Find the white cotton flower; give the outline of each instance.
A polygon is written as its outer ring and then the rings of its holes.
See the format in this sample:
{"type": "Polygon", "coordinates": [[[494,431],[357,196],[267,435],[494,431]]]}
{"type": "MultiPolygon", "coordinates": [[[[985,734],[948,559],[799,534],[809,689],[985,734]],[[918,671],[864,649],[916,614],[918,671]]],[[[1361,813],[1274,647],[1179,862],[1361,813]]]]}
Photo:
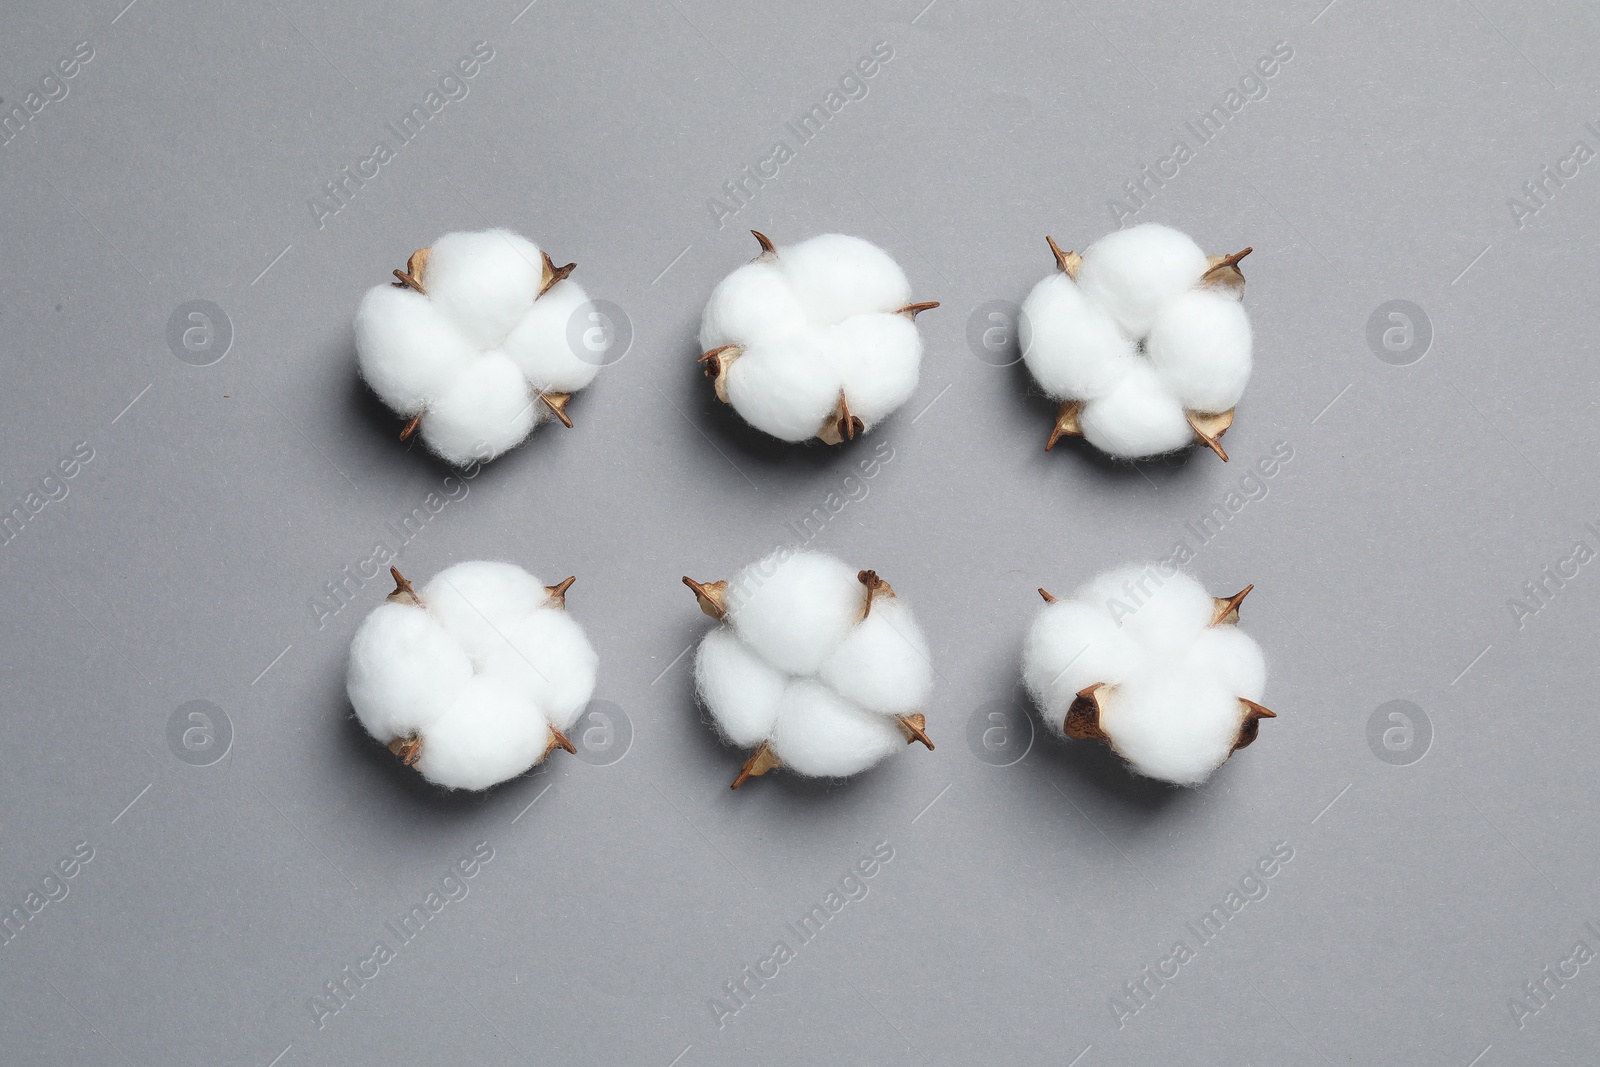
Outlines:
{"type": "Polygon", "coordinates": [[[1057,600],[1041,589],[1046,602],[1029,631],[1023,653],[1024,680],[1048,728],[1060,736],[1103,740],[1140,774],[1181,785],[1199,785],[1236,750],[1256,740],[1260,719],[1276,716],[1258,703],[1265,686],[1265,661],[1257,644],[1237,627],[1239,605],[1252,587],[1228,599],[1212,598],[1195,580],[1166,564],[1123,567],[1088,582],[1070,599],[1057,600]]]}
{"type": "Polygon", "coordinates": [[[704,311],[699,338],[706,375],[714,379],[716,395],[756,428],[791,443],[815,437],[832,445],[870,430],[909,399],[917,384],[923,345],[913,319],[938,303],[912,304],[910,282],[889,254],[860,238],[826,233],[779,250],[763,235],[752,230],[763,250],[756,260],[733,271],[715,288],[704,311]]]}
{"type": "MultiPolygon", "coordinates": [[[[875,765],[904,742],[919,741],[932,748],[920,709],[931,695],[933,673],[928,645],[909,609],[874,571],[854,571],[831,556],[782,548],[746,568],[730,582],[701,583],[685,577],[703,611],[723,624],[706,634],[697,652],[695,671],[698,692],[719,733],[734,746],[756,749],[732,785],[737,788],[750,778],[781,766],[806,776],[843,778],[875,765]]],[[[848,299],[837,292],[827,299],[848,299]]]]}
{"type": "Polygon", "coordinates": [[[1242,302],[1244,279],[1237,265],[1251,248],[1227,257],[1206,255],[1188,236],[1166,227],[1148,222],[1107,235],[1080,254],[1062,251],[1047,237],[1060,269],[1038,283],[1024,302],[1018,327],[1023,359],[1039,386],[1062,405],[1045,449],[1050,450],[1062,436],[1081,436],[1110,455],[1131,460],[1170,452],[1199,441],[1227,460],[1219,439],[1231,423],[1252,369],[1252,333],[1242,302]]]}
{"type": "Polygon", "coordinates": [[[374,287],[365,294],[356,313],[355,330],[360,372],[388,407],[410,420],[400,436],[404,440],[417,431],[429,449],[458,467],[489,460],[520,444],[537,424],[554,418],[571,427],[565,407],[571,395],[591,383],[600,364],[580,357],[568,336],[569,323],[588,297],[568,276],[575,265],[558,266],[535,244],[509,230],[450,233],[412,255],[406,270],[393,272],[399,281],[374,287]]]}
{"type": "Polygon", "coordinates": [[[565,734],[576,723],[594,690],[598,658],[580,626],[565,612],[565,595],[573,579],[548,587],[516,565],[496,562],[464,562],[444,570],[418,592],[392,567],[397,589],[365,619],[352,640],[347,677],[348,694],[359,721],[369,733],[432,782],[445,787],[480,790],[526,772],[557,746],[574,751],[565,734]]]}

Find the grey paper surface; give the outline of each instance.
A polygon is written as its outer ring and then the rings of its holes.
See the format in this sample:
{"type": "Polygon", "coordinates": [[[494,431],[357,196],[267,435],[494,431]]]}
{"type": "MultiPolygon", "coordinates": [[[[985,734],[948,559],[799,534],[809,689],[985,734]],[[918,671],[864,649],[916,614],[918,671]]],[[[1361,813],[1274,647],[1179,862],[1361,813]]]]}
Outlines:
{"type": "Polygon", "coordinates": [[[969,1064],[1591,1063],[1600,1028],[1596,827],[1593,627],[1600,609],[1593,307],[1600,227],[1600,137],[1599,15],[1587,4],[1313,1],[1288,4],[934,3],[358,3],[114,1],[11,4],[0,18],[0,98],[28,114],[1,147],[4,395],[0,503],[25,512],[0,547],[5,774],[0,776],[0,910],[23,916],[0,949],[0,1059],[9,1064],[969,1064]],[[420,506],[398,564],[419,580],[463,558],[509,558],[549,580],[578,575],[568,603],[603,657],[585,751],[479,797],[435,792],[360,733],[343,695],[344,650],[387,583],[372,580],[316,607],[420,506]],[[928,716],[937,751],[909,750],[846,784],[772,775],[729,792],[743,754],[719,746],[693,703],[686,651],[708,627],[678,576],[722,577],[784,540],[833,493],[854,494],[810,543],[890,579],[930,632],[940,679],[928,716]],[[1244,247],[1258,366],[1222,463],[1206,452],[1124,467],[1073,444],[1042,451],[1053,413],[1004,346],[1005,309],[1052,267],[1044,234],[1079,249],[1126,217],[1176,224],[1213,252],[1244,247]],[[357,381],[350,321],[358,296],[443,231],[493,224],[527,232],[625,317],[632,344],[572,406],[576,429],[549,426],[460,489],[357,381]],[[1043,586],[1061,593],[1112,564],[1164,556],[1187,537],[1193,573],[1218,595],[1255,582],[1243,623],[1268,651],[1273,722],[1202,789],[1172,790],[1129,776],[1102,750],[1031,737],[1018,688],[1020,643],[1043,586]],[[927,301],[925,370],[915,398],[867,440],[837,451],[764,441],[718,403],[693,364],[698,313],[716,280],[755,253],[750,227],[784,242],[835,229],[887,247],[927,301]],[[361,185],[347,178],[479,41],[493,54],[361,185]],[[890,854],[808,941],[793,928],[874,849],[890,854]],[[880,442],[892,456],[860,490],[846,478],[880,442]],[[869,80],[845,80],[876,47],[891,53],[869,80]],[[1270,479],[1246,480],[1273,449],[1293,451],[1270,479]],[[805,142],[790,127],[818,105],[829,115],[805,142]],[[1204,541],[1188,525],[1223,509],[1204,541]]]}

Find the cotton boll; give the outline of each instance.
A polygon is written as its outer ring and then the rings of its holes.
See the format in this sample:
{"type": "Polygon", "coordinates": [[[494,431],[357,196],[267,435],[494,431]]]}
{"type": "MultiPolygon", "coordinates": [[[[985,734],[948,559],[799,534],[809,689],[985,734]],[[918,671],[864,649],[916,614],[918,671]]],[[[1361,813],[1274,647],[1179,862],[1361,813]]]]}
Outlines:
{"type": "Polygon", "coordinates": [[[1099,723],[1118,752],[1141,774],[1182,785],[1198,785],[1228,758],[1238,733],[1242,715],[1237,697],[1205,672],[1174,670],[1164,673],[1141,676],[1111,691],[1099,723]]]}
{"type": "Polygon", "coordinates": [[[438,621],[421,608],[401,603],[385,603],[376,608],[363,622],[351,642],[346,688],[357,717],[371,736],[385,743],[396,737],[409,736],[432,725],[448,711],[472,677],[472,663],[438,621]]]}
{"type": "Polygon", "coordinates": [[[851,413],[861,418],[868,429],[902,405],[916,389],[923,346],[915,324],[904,315],[890,313],[855,315],[831,328],[826,348],[839,374],[851,413]]]}
{"type": "Polygon", "coordinates": [[[753,747],[763,742],[770,734],[776,721],[779,703],[788,684],[788,677],[770,666],[746,646],[731,629],[719,628],[708,633],[697,650],[695,668],[697,690],[718,731],[729,743],[741,747],[753,747]]]}
{"type": "Polygon", "coordinates": [[[1205,630],[1188,650],[1184,663],[1192,671],[1210,670],[1235,697],[1258,702],[1264,694],[1266,675],[1265,658],[1257,642],[1235,626],[1218,626],[1205,630]]]}
{"type": "Polygon", "coordinates": [[[522,442],[540,416],[523,375],[506,355],[495,352],[480,357],[454,379],[449,387],[434,401],[420,427],[424,443],[444,459],[459,466],[494,458],[522,442]]]}
{"type": "Polygon", "coordinates": [[[449,788],[480,790],[519,775],[541,760],[551,741],[550,725],[531,699],[497,678],[477,675],[468,684],[448,714],[429,727],[416,767],[431,782],[449,788]]]}
{"type": "Polygon", "coordinates": [[[732,583],[727,618],[740,637],[764,660],[786,673],[802,675],[816,673],[828,653],[843,641],[861,614],[866,592],[851,569],[833,557],[813,552],[774,553],[744,569],[732,583]]]}
{"type": "Polygon", "coordinates": [[[1025,299],[1019,320],[1019,341],[1025,365],[1047,395],[1057,399],[1091,400],[1107,395],[1139,364],[1134,344],[1124,335],[1112,317],[1097,304],[1086,299],[1079,287],[1066,273],[1056,272],[1039,282],[1025,299]]]}
{"type": "Polygon", "coordinates": [[[1094,684],[1113,684],[1132,676],[1145,660],[1141,648],[1120,631],[1103,608],[1090,601],[1064,600],[1046,605],[1035,618],[1025,641],[1023,653],[1023,677],[1030,694],[1045,714],[1046,726],[1061,735],[1066,715],[1078,692],[1094,684]]]}
{"type": "Polygon", "coordinates": [[[354,321],[359,370],[366,381],[386,404],[401,414],[414,415],[476,359],[476,351],[426,297],[412,290],[385,284],[370,289],[361,301],[354,321]]]}
{"type": "Polygon", "coordinates": [[[1086,404],[1079,415],[1079,424],[1086,439],[1101,450],[1120,458],[1135,459],[1173,451],[1191,443],[1195,437],[1180,403],[1164,386],[1153,369],[1141,360],[1111,392],[1086,404]]]}
{"type": "Polygon", "coordinates": [[[1252,336],[1250,324],[1240,301],[1225,293],[1201,289],[1182,294],[1164,303],[1155,317],[1147,342],[1147,353],[1164,383],[1187,409],[1217,414],[1232,409],[1242,396],[1252,369],[1252,336]]]}
{"type": "Polygon", "coordinates": [[[487,349],[499,345],[519,320],[531,310],[543,282],[543,258],[538,246],[509,230],[495,229],[486,231],[449,233],[432,245],[425,273],[428,295],[470,339],[487,349]]]}
{"type": "MultiPolygon", "coordinates": [[[[588,299],[583,289],[572,280],[562,280],[545,292],[506,337],[501,350],[515,364],[536,392],[575,392],[588,386],[598,374],[604,353],[575,349],[571,329],[575,316],[581,315],[588,299]]],[[[584,333],[594,324],[582,321],[578,326],[578,343],[582,343],[584,333]]]]}
{"type": "MultiPolygon", "coordinates": [[[[481,673],[505,681],[517,691],[528,695],[557,729],[566,732],[578,720],[593,694],[597,676],[598,656],[580,626],[562,610],[549,606],[537,610],[502,630],[504,638],[484,659],[481,673]]],[[[513,597],[506,597],[508,608],[513,597]]]]}
{"type": "Polygon", "coordinates": [[[522,568],[510,563],[487,561],[471,561],[456,564],[439,573],[418,594],[427,608],[480,670],[491,654],[504,647],[509,632],[524,619],[542,610],[550,596],[545,585],[522,568]]]}
{"type": "Polygon", "coordinates": [[[873,766],[905,744],[905,738],[891,720],[856,707],[825,686],[806,680],[791,682],[779,703],[777,719],[769,744],[784,766],[802,775],[817,777],[840,777],[852,775],[873,766]]]}
{"type": "Polygon", "coordinates": [[[782,440],[797,442],[813,437],[835,407],[844,382],[818,335],[807,332],[754,344],[732,363],[727,376],[727,390],[730,404],[751,425],[782,440]]]}
{"type": "Polygon", "coordinates": [[[932,691],[933,675],[928,644],[911,612],[897,599],[875,600],[870,615],[859,623],[821,665],[819,678],[845,700],[871,712],[892,716],[912,714],[927,703],[932,691]]]}
{"type": "Polygon", "coordinates": [[[1208,268],[1207,256],[1190,237],[1160,224],[1146,223],[1108,234],[1084,251],[1077,279],[1086,294],[1107,309],[1130,338],[1141,339],[1149,332],[1160,303],[1193,288],[1208,268]]]}
{"type": "Polygon", "coordinates": [[[1180,571],[1165,576],[1157,564],[1124,566],[1094,579],[1074,595],[1074,600],[1096,606],[1130,639],[1153,652],[1165,655],[1177,654],[1187,648],[1212,621],[1215,601],[1195,579],[1180,571]]]}
{"type": "Polygon", "coordinates": [[[714,290],[703,314],[699,340],[702,352],[729,344],[745,345],[763,340],[782,340],[807,328],[806,314],[783,272],[772,261],[760,260],[740,267],[723,279],[714,290]]]}
{"type": "Polygon", "coordinates": [[[911,287],[902,269],[885,251],[862,239],[839,234],[824,234],[779,250],[777,261],[811,324],[837,324],[852,316],[873,312],[890,312],[911,303],[911,287]]]}

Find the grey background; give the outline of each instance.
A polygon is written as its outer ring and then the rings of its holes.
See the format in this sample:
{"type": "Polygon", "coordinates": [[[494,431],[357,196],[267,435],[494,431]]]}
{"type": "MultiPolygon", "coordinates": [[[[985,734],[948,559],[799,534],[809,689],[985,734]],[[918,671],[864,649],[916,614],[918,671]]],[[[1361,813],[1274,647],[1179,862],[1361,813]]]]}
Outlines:
{"type": "Polygon", "coordinates": [[[95,457],[0,553],[5,774],[0,777],[0,911],[14,908],[81,841],[94,857],[0,954],[0,1059],[9,1064],[751,1063],[1482,1064],[1592,1062],[1600,978],[1591,964],[1519,1029],[1508,1004],[1597,921],[1595,624],[1600,582],[1588,566],[1519,627],[1506,604],[1598,520],[1593,312],[1600,164],[1587,165],[1520,229],[1506,203],[1600,119],[1594,7],[1499,0],[1148,5],[957,0],[734,5],[698,0],[315,4],[117,1],[11,4],[0,18],[0,93],[8,109],[81,40],[95,57],[1,154],[4,389],[0,489],[8,509],[82,441],[95,457]],[[310,600],[441,484],[448,471],[413,446],[355,378],[350,318],[359,294],[443,231],[494,223],[531,235],[631,318],[633,348],[572,404],[576,430],[548,426],[481,475],[404,549],[399,564],[419,580],[461,558],[510,558],[548,579],[579,575],[568,603],[602,654],[599,698],[627,713],[632,750],[606,767],[563,758],[481,797],[435,793],[359,733],[342,694],[345,646],[384,582],[319,627],[310,600]],[[1044,234],[1079,249],[1115,224],[1108,202],[1280,40],[1294,58],[1137,216],[1178,225],[1214,252],[1244,246],[1259,364],[1221,464],[1206,452],[1123,468],[1072,445],[1042,452],[1053,412],[1017,367],[991,367],[967,346],[967,316],[987,300],[1018,300],[1051,266],[1044,234]],[[974,714],[1016,698],[1019,646],[1042,584],[1060,593],[1108,565],[1163,554],[1281,440],[1294,456],[1189,567],[1216,594],[1256,582],[1244,624],[1269,653],[1272,723],[1202,789],[1177,792],[1129,777],[1104,753],[1040,738],[1010,767],[980,761],[966,740],[974,714]],[[931,754],[918,747],[843,785],[773,775],[730,793],[741,754],[717,745],[693,704],[685,650],[707,627],[678,576],[722,577],[780,541],[881,440],[894,457],[814,544],[884,574],[919,613],[937,653],[931,754]],[[918,395],[866,442],[844,450],[781,447],[742,428],[693,367],[696,318],[714,281],[753,254],[750,226],[786,242],[834,229],[880,242],[940,308],[920,319],[929,350],[918,395]],[[496,55],[424,131],[320,229],[306,203],[481,39],[496,55]],[[319,1030],[307,1004],[479,841],[495,856],[415,941],[319,1030]],[[880,841],[895,851],[869,887],[720,1030],[708,1003],[880,841]],[[706,205],[880,41],[894,59],[723,228],[706,205]],[[214,366],[181,363],[164,339],[173,308],[203,298],[226,310],[234,342],[214,366]],[[1399,298],[1424,308],[1434,339],[1419,363],[1387,365],[1366,344],[1372,310],[1399,298]],[[1424,759],[1397,767],[1368,748],[1368,717],[1391,699],[1423,708],[1434,736],[1424,759]],[[223,759],[195,767],[168,748],[168,719],[193,699],[221,707],[233,734],[223,759]],[[1295,857],[1210,945],[1185,932],[1279,841],[1295,857]],[[1182,938],[1197,956],[1121,1029],[1109,1001],[1182,938]]]}

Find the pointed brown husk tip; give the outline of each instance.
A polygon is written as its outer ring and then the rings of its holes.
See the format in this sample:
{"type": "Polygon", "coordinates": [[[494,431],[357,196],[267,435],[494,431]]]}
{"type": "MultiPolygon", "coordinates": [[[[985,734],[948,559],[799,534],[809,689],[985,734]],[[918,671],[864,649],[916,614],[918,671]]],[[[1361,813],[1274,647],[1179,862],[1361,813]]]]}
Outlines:
{"type": "Polygon", "coordinates": [[[1077,437],[1082,435],[1079,419],[1083,404],[1080,400],[1063,400],[1058,410],[1058,416],[1044,449],[1050,452],[1062,437],[1077,437]]]}
{"type": "Polygon", "coordinates": [[[1043,600],[1047,603],[1053,603],[1057,602],[1057,598],[1040,586],[1037,591],[1043,600]]]}
{"type": "Polygon", "coordinates": [[[566,605],[566,593],[575,582],[575,576],[569,576],[557,584],[545,587],[548,595],[548,600],[554,604],[557,608],[564,609],[566,605]]]}
{"type": "Polygon", "coordinates": [[[406,270],[396,270],[392,272],[397,281],[393,284],[397,287],[410,287],[420,294],[426,294],[423,277],[430,253],[430,248],[422,248],[413,252],[409,258],[406,270]]]}
{"type": "Polygon", "coordinates": [[[939,301],[911,303],[897,309],[896,313],[904,315],[910,320],[915,321],[917,314],[940,307],[939,301]]]}
{"type": "Polygon", "coordinates": [[[1197,442],[1205,445],[1226,463],[1230,459],[1220,443],[1221,436],[1231,427],[1234,416],[1234,409],[1215,414],[1185,411],[1185,417],[1195,436],[1197,442]]]}
{"type": "Polygon", "coordinates": [[[403,576],[396,566],[390,566],[391,576],[396,584],[395,589],[388,594],[386,599],[393,602],[409,604],[420,607],[424,606],[412,583],[403,576]]]}
{"type": "Polygon", "coordinates": [[[568,277],[576,268],[576,263],[569,263],[563,266],[557,266],[546,251],[541,250],[542,262],[542,282],[537,296],[542,296],[549,291],[552,287],[568,277]]]}
{"type": "Polygon", "coordinates": [[[548,727],[550,736],[545,753],[546,757],[557,748],[563,749],[569,753],[576,754],[575,747],[565,734],[553,726],[548,727]]]}
{"type": "Polygon", "coordinates": [[[764,234],[753,229],[749,232],[757,239],[763,254],[776,254],[776,250],[772,241],[764,234]]]}
{"type": "Polygon", "coordinates": [[[387,746],[390,752],[401,760],[403,764],[408,767],[414,766],[418,761],[422,753],[422,740],[417,734],[408,737],[392,739],[387,746]]]}
{"type": "Polygon", "coordinates": [[[1109,738],[1100,727],[1101,705],[1101,691],[1107,687],[1102,683],[1097,683],[1078,691],[1063,723],[1063,730],[1067,737],[1078,739],[1091,739],[1109,742],[1109,738]]]}
{"type": "Polygon", "coordinates": [[[1237,623],[1239,618],[1239,607],[1255,586],[1249,584],[1230,598],[1213,598],[1214,604],[1214,612],[1213,619],[1210,625],[1214,627],[1227,623],[1237,623]]]}
{"type": "Polygon", "coordinates": [[[763,742],[745,762],[729,788],[737,790],[750,778],[763,775],[772,770],[780,768],[782,765],[767,743],[763,742]]]}
{"type": "Polygon", "coordinates": [[[1208,268],[1201,277],[1202,284],[1214,276],[1230,269],[1237,275],[1239,282],[1243,280],[1242,270],[1237,265],[1246,257],[1253,252],[1253,247],[1247,247],[1229,255],[1211,257],[1212,261],[1208,268]]]}
{"type": "Polygon", "coordinates": [[[897,720],[903,733],[907,736],[907,745],[920,741],[930,751],[936,747],[926,732],[926,716],[920,712],[905,716],[898,716],[897,720]]]}
{"type": "Polygon", "coordinates": [[[399,441],[407,441],[418,429],[424,417],[424,413],[419,412],[410,418],[403,428],[399,435],[399,441]]]}
{"type": "Polygon", "coordinates": [[[573,428],[573,423],[566,410],[572,395],[571,393],[551,392],[549,393],[540,393],[538,398],[566,428],[573,428]]]}
{"type": "Polygon", "coordinates": [[[893,598],[895,594],[889,583],[881,578],[876,571],[871,569],[858,571],[857,579],[865,588],[866,595],[860,618],[864,620],[869,616],[874,598],[880,597],[887,598],[893,598]]]}
{"type": "Polygon", "coordinates": [[[1050,235],[1045,236],[1056,262],[1059,270],[1075,280],[1082,263],[1082,256],[1074,251],[1063,251],[1050,235]]]}
{"type": "Polygon", "coordinates": [[[707,583],[702,583],[683,575],[682,581],[695,595],[700,609],[707,615],[721,622],[727,614],[727,588],[728,584],[725,580],[707,583]]]}
{"type": "Polygon", "coordinates": [[[1242,698],[1238,700],[1244,709],[1244,714],[1232,752],[1248,746],[1258,737],[1260,721],[1265,718],[1277,718],[1276,713],[1253,701],[1242,698]]]}

